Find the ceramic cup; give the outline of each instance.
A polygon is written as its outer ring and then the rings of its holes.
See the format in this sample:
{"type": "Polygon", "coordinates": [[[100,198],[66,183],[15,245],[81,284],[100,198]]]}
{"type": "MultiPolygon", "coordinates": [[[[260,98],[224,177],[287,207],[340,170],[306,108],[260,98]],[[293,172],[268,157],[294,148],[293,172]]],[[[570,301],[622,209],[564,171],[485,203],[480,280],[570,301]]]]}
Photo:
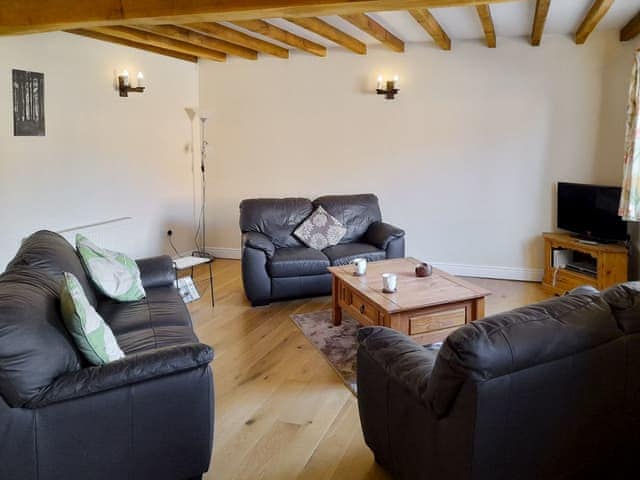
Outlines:
{"type": "Polygon", "coordinates": [[[391,293],[397,291],[397,275],[393,273],[382,273],[383,287],[383,291],[391,293]]]}
{"type": "Polygon", "coordinates": [[[360,276],[365,275],[367,267],[367,260],[364,258],[355,258],[352,263],[354,267],[354,274],[358,276],[360,276]]]}

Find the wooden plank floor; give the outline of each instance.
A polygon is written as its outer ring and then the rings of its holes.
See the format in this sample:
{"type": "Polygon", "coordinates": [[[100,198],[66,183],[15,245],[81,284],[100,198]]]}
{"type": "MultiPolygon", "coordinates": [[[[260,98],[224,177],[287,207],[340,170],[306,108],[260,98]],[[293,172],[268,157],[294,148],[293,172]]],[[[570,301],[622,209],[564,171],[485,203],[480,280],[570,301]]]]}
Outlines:
{"type": "MultiPolygon", "coordinates": [[[[266,307],[252,308],[244,296],[241,279],[240,262],[236,260],[217,260],[214,264],[215,310],[210,306],[208,271],[201,269],[195,272],[203,299],[189,305],[200,340],[215,347],[216,354],[213,367],[216,388],[216,418],[213,461],[207,480],[266,479],[328,479],[389,479],[388,475],[374,463],[373,456],[364,443],[360,427],[356,400],[325,360],[304,337],[290,319],[291,314],[330,309],[330,297],[275,303],[266,307]]],[[[536,283],[480,279],[469,280],[494,292],[486,301],[487,315],[545,299],[546,295],[536,283]]]]}

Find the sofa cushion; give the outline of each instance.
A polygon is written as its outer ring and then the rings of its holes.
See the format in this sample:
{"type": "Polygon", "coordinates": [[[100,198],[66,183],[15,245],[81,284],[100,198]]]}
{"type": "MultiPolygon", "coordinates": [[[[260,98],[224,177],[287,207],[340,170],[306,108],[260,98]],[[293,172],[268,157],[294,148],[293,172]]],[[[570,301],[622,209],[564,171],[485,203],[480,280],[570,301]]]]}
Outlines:
{"type": "Polygon", "coordinates": [[[251,199],[243,200],[240,205],[240,228],[243,233],[252,231],[266,235],[277,248],[302,246],[303,244],[293,235],[293,231],[312,213],[313,207],[310,200],[302,198],[284,198],[280,199],[251,199]]]}
{"type": "Polygon", "coordinates": [[[636,281],[632,282],[628,282],[611,287],[602,292],[602,297],[610,306],[620,328],[627,334],[640,332],[640,282],[636,281]]]}
{"type": "Polygon", "coordinates": [[[381,221],[381,214],[377,197],[372,194],[358,194],[356,195],[339,195],[323,196],[316,199],[313,203],[314,207],[322,206],[327,212],[338,220],[347,230],[340,243],[350,243],[360,241],[368,229],[371,223],[381,221]]]}
{"type": "Polygon", "coordinates": [[[105,297],[100,303],[97,310],[111,328],[117,340],[120,347],[127,355],[161,347],[197,342],[188,311],[176,288],[171,286],[148,288],[146,292],[146,298],[133,302],[122,303],[105,297]]]}
{"type": "Polygon", "coordinates": [[[326,248],[323,252],[329,259],[333,266],[350,264],[355,258],[364,258],[370,261],[375,261],[384,260],[386,257],[386,252],[377,248],[372,245],[363,243],[352,243],[348,244],[341,244],[326,248]]]}
{"type": "Polygon", "coordinates": [[[326,268],[330,266],[329,260],[321,251],[311,248],[303,247],[278,248],[268,264],[269,270],[272,277],[287,277],[315,275],[328,273],[326,268]]]}
{"type": "Polygon", "coordinates": [[[88,302],[80,284],[73,274],[67,272],[64,276],[60,295],[61,307],[64,322],[74,341],[86,360],[93,365],[103,365],[124,357],[123,353],[119,347],[112,331],[102,318],[88,302]]]}
{"type": "Polygon", "coordinates": [[[141,280],[140,271],[136,262],[125,254],[101,248],[79,233],[76,237],[76,244],[77,250],[92,280],[98,289],[105,295],[116,300],[125,302],[139,300],[146,296],[141,280]]]}
{"type": "Polygon", "coordinates": [[[78,279],[84,290],[91,305],[96,306],[96,297],[94,288],[74,248],[60,235],[50,231],[43,230],[35,233],[25,239],[16,255],[7,267],[7,271],[18,266],[28,266],[42,271],[53,278],[60,284],[64,272],[70,272],[78,279]]]}
{"type": "Polygon", "coordinates": [[[10,271],[0,275],[0,393],[11,407],[20,407],[60,376],[80,369],[81,358],[65,328],[60,314],[58,284],[44,272],[25,267],[15,266],[10,271]]]}
{"type": "Polygon", "coordinates": [[[339,221],[325,211],[322,207],[318,207],[294,232],[294,235],[308,247],[320,250],[338,244],[346,232],[346,229],[341,225],[339,221]]]}

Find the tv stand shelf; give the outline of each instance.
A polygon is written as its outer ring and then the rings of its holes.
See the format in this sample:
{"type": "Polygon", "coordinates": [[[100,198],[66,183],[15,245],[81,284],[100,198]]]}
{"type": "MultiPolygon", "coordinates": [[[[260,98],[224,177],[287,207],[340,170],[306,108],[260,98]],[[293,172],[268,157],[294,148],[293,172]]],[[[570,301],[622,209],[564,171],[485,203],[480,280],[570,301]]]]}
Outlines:
{"type": "Polygon", "coordinates": [[[542,285],[545,290],[553,294],[561,295],[579,286],[590,285],[601,290],[618,283],[627,281],[628,259],[628,250],[624,245],[616,243],[600,244],[602,243],[583,242],[567,234],[559,233],[543,233],[545,257],[544,275],[542,285]],[[593,275],[561,268],[553,268],[553,249],[564,249],[586,254],[595,259],[597,273],[593,275]]]}

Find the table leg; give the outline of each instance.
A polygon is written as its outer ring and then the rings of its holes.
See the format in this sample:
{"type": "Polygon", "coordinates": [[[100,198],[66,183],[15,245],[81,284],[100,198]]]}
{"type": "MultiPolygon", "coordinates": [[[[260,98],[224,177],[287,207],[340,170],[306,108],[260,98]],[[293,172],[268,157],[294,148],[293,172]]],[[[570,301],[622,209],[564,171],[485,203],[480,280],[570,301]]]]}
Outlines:
{"type": "Polygon", "coordinates": [[[342,321],[342,310],[340,304],[340,289],[341,287],[339,278],[334,274],[332,281],[332,295],[333,317],[333,322],[335,326],[341,325],[342,321]]]}
{"type": "Polygon", "coordinates": [[[472,315],[471,321],[472,321],[484,318],[485,314],[485,298],[483,297],[474,300],[472,310],[473,310],[472,315]]]}
{"type": "Polygon", "coordinates": [[[214,293],[213,282],[212,266],[212,262],[209,262],[209,276],[210,284],[211,302],[213,308],[215,305],[214,293]]]}

